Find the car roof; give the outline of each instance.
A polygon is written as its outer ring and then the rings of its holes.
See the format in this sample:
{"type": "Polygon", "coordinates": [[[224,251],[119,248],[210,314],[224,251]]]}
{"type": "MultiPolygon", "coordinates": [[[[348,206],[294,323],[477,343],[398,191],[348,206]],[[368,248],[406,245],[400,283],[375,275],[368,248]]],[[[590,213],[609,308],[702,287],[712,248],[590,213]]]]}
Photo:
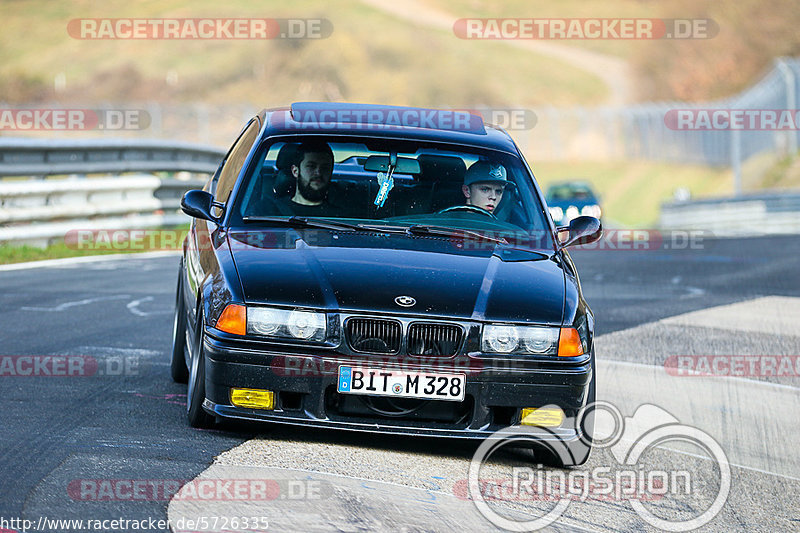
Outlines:
{"type": "Polygon", "coordinates": [[[548,187],[548,189],[559,188],[566,188],[587,189],[592,190],[592,186],[590,182],[584,181],[570,180],[572,181],[564,181],[551,183],[548,187]]]}
{"type": "Polygon", "coordinates": [[[298,102],[289,107],[263,110],[265,125],[262,139],[280,135],[339,135],[424,140],[480,147],[518,154],[516,146],[508,133],[500,128],[484,123],[480,116],[465,111],[377,105],[316,102],[298,102]]]}

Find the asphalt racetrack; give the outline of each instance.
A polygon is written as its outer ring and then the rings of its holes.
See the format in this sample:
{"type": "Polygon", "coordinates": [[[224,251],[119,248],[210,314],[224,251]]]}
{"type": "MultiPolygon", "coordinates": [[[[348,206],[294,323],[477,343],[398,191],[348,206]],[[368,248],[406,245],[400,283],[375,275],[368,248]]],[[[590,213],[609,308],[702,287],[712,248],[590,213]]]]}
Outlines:
{"type": "MultiPolygon", "coordinates": [[[[483,513],[467,492],[470,462],[478,444],[282,427],[230,424],[207,431],[191,429],[185,421],[185,385],[174,384],[168,375],[177,255],[132,256],[0,268],[0,532],[22,530],[19,520],[30,520],[27,530],[86,531],[89,520],[107,520],[105,531],[129,531],[111,519],[169,521],[175,531],[295,530],[300,531],[484,531],[539,518],[557,505],[558,498],[533,498],[496,488],[486,493],[483,513]],[[268,498],[231,498],[223,482],[266,479],[268,498]],[[211,480],[217,497],[173,497],[179,487],[199,487],[202,480],[211,480]],[[84,520],[70,525],[51,520],[84,520]]],[[[741,239],[706,239],[692,249],[574,251],[585,294],[596,316],[598,395],[627,418],[623,427],[598,413],[598,431],[620,436],[618,445],[596,448],[587,464],[571,472],[610,471],[613,488],[605,494],[589,483],[587,498],[574,498],[547,529],[561,531],[657,531],[702,515],[724,493],[718,512],[699,531],[800,531],[800,376],[800,311],[800,237],[764,237],[741,239]],[[679,473],[667,479],[670,490],[679,484],[685,491],[625,495],[613,473],[622,469],[618,449],[633,447],[639,433],[665,425],[717,442],[725,457],[725,465],[711,459],[714,450],[683,439],[665,439],[646,449],[629,471],[679,473]],[[680,373],[675,364],[711,364],[718,376],[705,377],[680,373]]],[[[490,457],[480,473],[480,480],[504,479],[537,465],[525,451],[503,450],[490,457]]]]}

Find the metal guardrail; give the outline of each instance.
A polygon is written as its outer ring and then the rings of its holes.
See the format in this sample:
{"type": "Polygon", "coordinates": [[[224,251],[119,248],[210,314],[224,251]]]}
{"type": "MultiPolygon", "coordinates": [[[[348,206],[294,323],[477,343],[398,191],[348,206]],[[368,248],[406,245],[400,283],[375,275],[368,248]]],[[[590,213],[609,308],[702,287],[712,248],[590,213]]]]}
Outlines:
{"type": "Polygon", "coordinates": [[[189,222],[189,217],[179,212],[180,198],[186,190],[203,187],[205,180],[161,179],[151,175],[134,175],[121,177],[0,183],[0,242],[24,242],[45,245],[50,239],[63,237],[72,230],[127,229],[177,225],[189,222]]]}
{"type": "Polygon", "coordinates": [[[51,175],[138,172],[154,172],[158,171],[210,173],[215,171],[224,155],[224,151],[214,147],[186,143],[151,140],[121,139],[67,140],[5,138],[0,137],[0,176],[46,176],[51,175]]]}
{"type": "Polygon", "coordinates": [[[81,140],[77,141],[0,138],[0,176],[35,176],[105,174],[134,172],[138,174],[109,177],[73,177],[65,179],[45,179],[18,181],[0,180],[0,241],[44,245],[54,239],[63,238],[72,230],[131,229],[178,225],[189,222],[190,218],[180,212],[180,198],[186,190],[203,187],[205,179],[164,179],[145,173],[157,171],[213,173],[224,155],[224,151],[211,147],[173,142],[120,139],[81,140]]]}
{"type": "Polygon", "coordinates": [[[715,236],[734,236],[780,234],[800,234],[800,193],[795,192],[767,193],[745,195],[733,198],[709,199],[685,202],[670,202],[661,205],[660,227],[666,230],[703,230],[712,232],[715,236]]]}

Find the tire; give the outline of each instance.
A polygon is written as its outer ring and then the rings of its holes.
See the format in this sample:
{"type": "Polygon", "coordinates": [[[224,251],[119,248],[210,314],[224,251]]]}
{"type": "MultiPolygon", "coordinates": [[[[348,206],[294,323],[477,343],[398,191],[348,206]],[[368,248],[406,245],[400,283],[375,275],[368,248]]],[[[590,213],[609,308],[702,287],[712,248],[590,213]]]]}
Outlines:
{"type": "Polygon", "coordinates": [[[187,390],[187,418],[190,425],[196,428],[209,428],[213,426],[215,418],[205,412],[202,405],[206,397],[205,362],[205,356],[203,346],[204,334],[204,318],[201,310],[197,315],[197,330],[194,336],[195,340],[191,354],[191,367],[189,371],[189,376],[187,390]]]}
{"type": "MultiPolygon", "coordinates": [[[[557,457],[558,466],[565,468],[580,466],[586,463],[591,455],[594,429],[592,422],[587,421],[582,425],[585,427],[579,429],[581,436],[578,440],[572,443],[568,446],[569,452],[567,461],[561,460],[561,457],[557,457]]],[[[593,362],[592,367],[593,373],[588,392],[586,405],[590,405],[596,402],[596,389],[595,391],[596,375],[593,362]]]]}
{"type": "Polygon", "coordinates": [[[179,273],[176,294],[176,299],[173,326],[172,351],[171,356],[171,376],[174,382],[179,383],[188,383],[189,372],[186,363],[186,335],[187,319],[182,294],[181,269],[179,273]]]}
{"type": "MultiPolygon", "coordinates": [[[[585,420],[582,428],[578,428],[580,434],[580,438],[572,442],[554,446],[544,446],[532,447],[535,460],[547,465],[563,469],[584,465],[588,460],[592,451],[593,433],[593,423],[585,420]]],[[[594,354],[592,360],[592,377],[587,396],[586,405],[594,404],[596,400],[596,376],[594,354]]]]}

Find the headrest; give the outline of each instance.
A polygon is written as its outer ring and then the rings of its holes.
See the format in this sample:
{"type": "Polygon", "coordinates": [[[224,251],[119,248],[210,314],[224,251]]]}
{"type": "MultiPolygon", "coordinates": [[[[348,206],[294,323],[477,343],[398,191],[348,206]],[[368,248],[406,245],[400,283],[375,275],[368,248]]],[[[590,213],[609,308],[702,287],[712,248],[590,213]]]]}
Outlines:
{"type": "Polygon", "coordinates": [[[460,157],[450,156],[444,156],[428,154],[422,154],[418,158],[421,173],[419,178],[423,181],[455,182],[462,183],[466,172],[466,166],[464,162],[460,157]]]}
{"type": "Polygon", "coordinates": [[[296,160],[296,152],[299,144],[295,143],[286,143],[279,151],[276,160],[276,167],[281,170],[290,170],[291,165],[295,164],[296,160]]]}

